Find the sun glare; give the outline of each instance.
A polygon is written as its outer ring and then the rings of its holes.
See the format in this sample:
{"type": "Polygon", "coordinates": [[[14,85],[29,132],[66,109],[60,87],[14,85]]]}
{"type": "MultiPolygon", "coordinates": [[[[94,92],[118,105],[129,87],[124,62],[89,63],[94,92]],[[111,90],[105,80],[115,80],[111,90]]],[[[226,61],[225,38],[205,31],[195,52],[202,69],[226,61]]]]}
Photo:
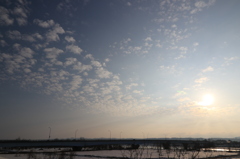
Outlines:
{"type": "Polygon", "coordinates": [[[205,106],[212,105],[214,102],[214,98],[211,94],[208,94],[204,95],[201,102],[199,102],[199,105],[205,106]]]}

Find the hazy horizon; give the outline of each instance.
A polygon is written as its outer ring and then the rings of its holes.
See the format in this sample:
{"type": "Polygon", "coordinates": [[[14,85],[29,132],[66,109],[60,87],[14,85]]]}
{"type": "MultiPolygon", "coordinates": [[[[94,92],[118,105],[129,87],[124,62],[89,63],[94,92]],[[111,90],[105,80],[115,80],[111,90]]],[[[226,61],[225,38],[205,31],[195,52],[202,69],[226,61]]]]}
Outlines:
{"type": "Polygon", "coordinates": [[[239,94],[240,86],[239,82],[240,78],[239,70],[240,66],[240,17],[240,0],[178,0],[81,0],[72,1],[64,0],[55,1],[39,0],[34,1],[24,0],[1,0],[0,5],[0,130],[0,139],[48,139],[50,132],[51,139],[60,138],[110,138],[145,138],[196,137],[211,138],[215,137],[228,138],[240,136],[239,117],[240,111],[239,94]]]}

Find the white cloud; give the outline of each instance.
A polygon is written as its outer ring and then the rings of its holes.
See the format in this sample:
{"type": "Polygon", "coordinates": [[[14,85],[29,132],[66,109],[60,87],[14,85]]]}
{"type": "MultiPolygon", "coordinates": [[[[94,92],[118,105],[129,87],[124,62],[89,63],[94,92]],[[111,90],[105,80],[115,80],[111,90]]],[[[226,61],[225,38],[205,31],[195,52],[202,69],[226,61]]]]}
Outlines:
{"type": "MultiPolygon", "coordinates": [[[[144,44],[144,46],[150,49],[153,46],[153,44],[150,44],[147,42],[144,44]]],[[[145,50],[146,51],[146,50],[145,50]]],[[[146,52],[147,53],[147,52],[146,52]]]]}
{"type": "Polygon", "coordinates": [[[20,67],[19,63],[15,61],[11,60],[7,61],[6,62],[6,67],[7,65],[6,70],[6,71],[11,74],[15,73],[13,72],[19,69],[20,67]]]}
{"type": "Polygon", "coordinates": [[[151,37],[147,37],[145,40],[145,41],[149,42],[147,41],[152,41],[152,38],[151,37]]]}
{"type": "Polygon", "coordinates": [[[58,10],[62,10],[64,6],[64,3],[62,2],[58,4],[57,7],[58,10]]]}
{"type": "Polygon", "coordinates": [[[81,54],[81,53],[83,50],[79,47],[76,45],[71,44],[73,45],[68,45],[66,46],[66,50],[76,54],[81,54]]]}
{"type": "Polygon", "coordinates": [[[131,84],[126,86],[127,91],[128,90],[132,89],[132,87],[134,87],[138,86],[138,83],[131,83],[131,84]]]}
{"type": "MultiPolygon", "coordinates": [[[[23,64],[26,63],[26,57],[25,58],[22,54],[21,56],[19,55],[14,55],[12,60],[17,63],[19,64],[23,64]]],[[[29,55],[25,55],[27,56],[29,55]]]]}
{"type": "Polygon", "coordinates": [[[88,81],[90,86],[97,88],[98,88],[98,82],[101,80],[97,79],[87,79],[87,81],[88,81]]]}
{"type": "Polygon", "coordinates": [[[88,73],[86,72],[83,73],[84,76],[88,76],[88,73]]]}
{"type": "Polygon", "coordinates": [[[194,46],[198,46],[199,44],[200,43],[196,42],[192,45],[194,46]]]}
{"type": "Polygon", "coordinates": [[[142,47],[138,46],[133,47],[131,46],[130,45],[126,51],[123,51],[127,54],[136,53],[136,54],[141,53],[141,51],[142,47]]]}
{"type": "Polygon", "coordinates": [[[37,61],[34,59],[33,58],[34,51],[31,49],[27,47],[20,48],[22,47],[18,44],[14,44],[15,49],[20,52],[17,53],[19,54],[8,55],[10,54],[2,54],[0,57],[0,58],[2,62],[4,58],[5,68],[6,72],[10,73],[11,74],[15,72],[13,71],[17,71],[27,73],[31,72],[30,67],[31,67],[36,64],[37,61]]]}
{"type": "Polygon", "coordinates": [[[59,37],[58,34],[62,34],[66,32],[64,30],[59,24],[55,24],[55,26],[50,30],[46,33],[46,37],[49,42],[52,41],[57,41],[61,39],[59,37]]]}
{"type": "Polygon", "coordinates": [[[65,36],[65,40],[68,42],[74,43],[75,41],[75,39],[74,38],[69,36],[65,36]]]}
{"type": "Polygon", "coordinates": [[[187,57],[184,55],[187,53],[188,49],[187,47],[179,47],[180,55],[179,55],[174,59],[179,59],[187,57]]]}
{"type": "Polygon", "coordinates": [[[202,72],[209,72],[214,71],[214,68],[210,66],[208,67],[207,68],[202,70],[202,72]]]}
{"type": "Polygon", "coordinates": [[[77,62],[77,59],[75,58],[69,57],[71,58],[66,58],[66,60],[64,64],[66,66],[72,65],[77,62]]]}
{"type": "Polygon", "coordinates": [[[149,53],[149,51],[153,45],[153,44],[149,43],[153,41],[152,40],[151,37],[146,37],[148,38],[143,39],[144,43],[143,46],[131,46],[130,47],[129,42],[133,41],[130,38],[126,39],[123,40],[118,43],[116,42],[112,43],[114,44],[109,46],[109,47],[114,48],[119,48],[121,51],[122,52],[128,54],[144,54],[149,53]],[[118,47],[117,46],[118,44],[118,47]]]}
{"type": "Polygon", "coordinates": [[[28,68],[25,68],[24,71],[26,73],[30,73],[32,71],[28,68]]]}
{"type": "Polygon", "coordinates": [[[186,54],[188,49],[187,47],[180,47],[179,49],[181,52],[181,54],[186,54]]]}
{"type": "Polygon", "coordinates": [[[183,54],[186,54],[188,50],[188,48],[186,47],[181,47],[178,49],[182,52],[179,53],[183,54]]]}
{"type": "Polygon", "coordinates": [[[96,69],[96,73],[99,78],[110,78],[112,74],[112,73],[101,67],[96,69]]]}
{"type": "Polygon", "coordinates": [[[29,48],[25,47],[21,49],[20,54],[21,55],[24,57],[28,58],[32,58],[33,56],[33,52],[34,54],[33,50],[32,50],[29,48]]]}
{"type": "Polygon", "coordinates": [[[4,53],[0,55],[2,56],[1,57],[5,58],[6,59],[11,59],[13,57],[11,55],[4,53]]]}
{"type": "Polygon", "coordinates": [[[21,47],[20,44],[14,44],[13,47],[19,53],[11,55],[7,54],[2,54],[0,57],[0,59],[4,59],[4,61],[2,60],[5,64],[5,71],[8,73],[12,74],[16,71],[25,73],[29,73],[31,72],[30,67],[31,67],[36,64],[37,60],[36,61],[33,57],[34,52],[31,48],[25,47],[21,47]]]}
{"type": "Polygon", "coordinates": [[[128,44],[131,40],[129,37],[128,39],[124,40],[123,41],[124,44],[128,44]]]}
{"type": "Polygon", "coordinates": [[[88,59],[94,60],[93,56],[91,55],[93,54],[89,54],[85,55],[86,56],[83,58],[88,59]]]}
{"type": "Polygon", "coordinates": [[[217,1],[215,0],[210,0],[208,1],[199,1],[195,2],[195,7],[197,8],[191,9],[193,10],[189,13],[193,14],[198,13],[196,12],[202,11],[203,8],[208,7],[212,5],[217,1]]]}
{"type": "Polygon", "coordinates": [[[44,69],[43,68],[39,68],[38,71],[43,72],[44,72],[44,69]]]}
{"type": "Polygon", "coordinates": [[[76,70],[78,70],[80,73],[85,71],[89,71],[93,68],[92,67],[91,65],[87,65],[80,63],[82,62],[77,62],[77,63],[73,65],[73,69],[76,70]]]}
{"type": "Polygon", "coordinates": [[[27,41],[32,42],[36,41],[34,37],[33,36],[24,34],[23,36],[22,34],[22,40],[23,40],[27,41]]]}
{"type": "Polygon", "coordinates": [[[44,28],[48,28],[54,26],[55,24],[56,23],[52,20],[43,21],[38,19],[34,19],[34,21],[33,22],[39,26],[44,28]]]}
{"type": "Polygon", "coordinates": [[[203,83],[207,81],[209,79],[206,77],[202,77],[202,78],[197,79],[196,78],[195,83],[203,83]]]}
{"type": "Polygon", "coordinates": [[[186,95],[186,92],[184,91],[178,91],[178,93],[176,93],[173,97],[173,98],[177,98],[177,97],[186,95]]]}
{"type": "Polygon", "coordinates": [[[8,31],[7,33],[7,37],[11,39],[21,39],[21,33],[19,31],[15,30],[13,31],[8,31]]]}
{"type": "Polygon", "coordinates": [[[162,65],[160,66],[160,70],[161,70],[168,73],[175,73],[176,72],[176,68],[175,65],[170,66],[166,66],[162,65]]]}
{"type": "Polygon", "coordinates": [[[40,33],[35,33],[33,34],[32,35],[32,36],[38,39],[42,40],[43,39],[42,35],[38,34],[40,33]]]}
{"type": "Polygon", "coordinates": [[[3,48],[4,47],[8,45],[5,41],[6,40],[0,40],[0,44],[3,48]]]}
{"type": "Polygon", "coordinates": [[[232,57],[228,58],[223,58],[226,60],[231,61],[239,59],[239,57],[232,57]]]}
{"type": "Polygon", "coordinates": [[[16,20],[18,24],[18,25],[23,26],[21,25],[25,25],[29,22],[27,20],[29,11],[28,8],[28,6],[29,2],[27,1],[21,1],[19,0],[16,6],[12,11],[12,14],[16,16],[16,20]]]}
{"type": "Polygon", "coordinates": [[[13,40],[21,40],[19,39],[26,41],[33,42],[37,40],[37,39],[41,39],[40,40],[44,38],[38,33],[30,34],[32,35],[26,34],[22,34],[18,31],[16,30],[12,30],[14,31],[9,31],[6,33],[7,37],[13,40]]]}
{"type": "Polygon", "coordinates": [[[84,85],[86,86],[83,86],[84,92],[86,92],[90,94],[94,92],[94,88],[88,85],[84,85]]]}
{"type": "Polygon", "coordinates": [[[223,66],[227,66],[232,64],[233,61],[240,59],[239,57],[226,57],[224,58],[224,62],[223,66]]]}
{"type": "Polygon", "coordinates": [[[143,90],[134,90],[133,93],[138,94],[142,94],[143,92],[143,90]]]}
{"type": "Polygon", "coordinates": [[[64,65],[63,64],[63,62],[59,61],[55,61],[54,64],[60,66],[64,65]]]}
{"type": "Polygon", "coordinates": [[[17,43],[16,42],[13,46],[14,49],[19,51],[21,47],[21,45],[17,43]]]}
{"type": "Polygon", "coordinates": [[[13,14],[26,18],[27,18],[27,14],[25,10],[24,9],[24,8],[19,7],[15,7],[13,11],[13,14]]]}
{"type": "Polygon", "coordinates": [[[53,47],[54,48],[46,48],[45,47],[44,52],[46,52],[46,58],[52,59],[56,59],[59,54],[64,52],[63,51],[63,50],[53,47]]]}
{"type": "Polygon", "coordinates": [[[108,58],[107,58],[103,61],[108,62],[111,60],[108,58]]]}
{"type": "Polygon", "coordinates": [[[152,20],[157,23],[161,23],[165,21],[164,20],[163,18],[156,18],[152,20]]]}
{"type": "Polygon", "coordinates": [[[99,62],[94,60],[92,61],[91,62],[91,63],[93,66],[101,68],[102,66],[103,65],[99,62]]]}
{"type": "Polygon", "coordinates": [[[18,17],[17,19],[16,17],[16,20],[20,26],[25,25],[27,25],[27,19],[26,19],[22,17],[18,17]]]}
{"type": "Polygon", "coordinates": [[[0,25],[12,25],[14,23],[14,19],[13,19],[9,17],[9,13],[8,9],[4,8],[5,7],[0,6],[0,25]]]}
{"type": "Polygon", "coordinates": [[[197,1],[195,4],[196,7],[198,8],[202,8],[208,6],[206,5],[208,4],[203,1],[197,1]]]}
{"type": "Polygon", "coordinates": [[[161,44],[160,40],[156,40],[155,43],[156,41],[156,46],[160,48],[162,48],[162,44],[161,44]]]}
{"type": "Polygon", "coordinates": [[[70,90],[75,90],[79,88],[83,80],[81,77],[81,76],[78,75],[74,75],[72,81],[70,82],[71,86],[70,90]]]}

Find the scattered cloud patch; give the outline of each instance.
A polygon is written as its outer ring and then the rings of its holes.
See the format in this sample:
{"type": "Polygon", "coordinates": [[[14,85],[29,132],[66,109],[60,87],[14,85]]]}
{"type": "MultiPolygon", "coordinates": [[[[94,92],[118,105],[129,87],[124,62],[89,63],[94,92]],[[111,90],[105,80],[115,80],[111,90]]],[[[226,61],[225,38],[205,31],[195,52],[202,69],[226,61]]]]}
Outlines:
{"type": "Polygon", "coordinates": [[[133,93],[138,94],[142,94],[143,92],[143,90],[133,90],[133,93]]]}
{"type": "Polygon", "coordinates": [[[73,37],[67,36],[65,36],[65,40],[70,43],[74,43],[76,41],[73,37]]]}
{"type": "Polygon", "coordinates": [[[148,37],[144,40],[147,41],[145,42],[152,41],[152,38],[151,37],[148,37]]]}
{"type": "Polygon", "coordinates": [[[129,2],[127,2],[127,6],[131,6],[132,4],[129,2]]]}
{"type": "Polygon", "coordinates": [[[240,58],[236,56],[234,57],[225,57],[224,60],[223,66],[227,66],[233,64],[233,61],[239,60],[240,58]]]}
{"type": "Polygon", "coordinates": [[[214,71],[214,68],[210,66],[206,67],[208,68],[202,70],[203,73],[207,72],[211,72],[214,71]]]}
{"type": "Polygon", "coordinates": [[[33,22],[39,26],[45,28],[49,28],[55,25],[55,22],[52,20],[43,21],[38,19],[34,19],[34,21],[33,22]]]}
{"type": "Polygon", "coordinates": [[[21,39],[21,33],[19,31],[15,30],[11,31],[8,31],[7,33],[7,37],[11,39],[21,39]]]}
{"type": "Polygon", "coordinates": [[[127,91],[128,90],[132,89],[132,87],[137,87],[138,85],[138,83],[132,83],[126,86],[127,91]]]}
{"type": "Polygon", "coordinates": [[[0,25],[7,25],[5,26],[12,25],[14,23],[14,19],[10,17],[10,15],[8,14],[10,14],[9,10],[4,7],[0,6],[0,25]]]}
{"type": "Polygon", "coordinates": [[[72,81],[70,82],[71,86],[70,90],[75,90],[79,88],[83,80],[81,77],[81,76],[78,75],[74,75],[72,81]]]}
{"type": "Polygon", "coordinates": [[[186,92],[184,91],[178,91],[173,97],[173,98],[177,98],[177,97],[186,95],[186,92]]]}
{"type": "Polygon", "coordinates": [[[83,50],[79,47],[76,45],[71,44],[73,45],[68,45],[66,46],[66,50],[76,54],[81,54],[81,53],[83,50]]]}
{"type": "Polygon", "coordinates": [[[5,40],[0,40],[0,46],[4,47],[8,45],[5,40]]]}
{"type": "Polygon", "coordinates": [[[74,64],[77,63],[78,60],[75,58],[69,57],[68,59],[67,57],[64,63],[64,66],[69,66],[74,64]]]}
{"type": "Polygon", "coordinates": [[[197,13],[198,12],[202,11],[202,9],[206,7],[210,7],[212,5],[217,1],[215,0],[209,0],[207,1],[199,1],[195,2],[195,7],[197,8],[192,9],[190,13],[193,14],[197,13]]]}
{"type": "Polygon", "coordinates": [[[205,82],[209,80],[207,77],[203,77],[198,79],[197,79],[193,82],[198,83],[200,84],[205,82]]]}
{"type": "Polygon", "coordinates": [[[18,31],[16,30],[12,30],[14,31],[7,31],[6,36],[7,34],[7,37],[13,40],[22,40],[30,42],[34,42],[38,40],[42,40],[43,39],[42,35],[38,34],[40,33],[28,34],[22,34],[18,31]]]}
{"type": "Polygon", "coordinates": [[[55,24],[53,28],[46,33],[46,35],[45,35],[48,41],[48,42],[55,41],[59,41],[60,39],[59,35],[57,34],[61,34],[65,33],[65,31],[59,24],[55,24]]]}
{"type": "Polygon", "coordinates": [[[179,59],[187,57],[184,55],[187,53],[188,49],[187,47],[179,47],[180,55],[174,59],[179,59]]]}
{"type": "Polygon", "coordinates": [[[98,77],[101,78],[110,78],[112,75],[112,73],[105,69],[101,67],[99,68],[98,68],[95,70],[98,77]]]}
{"type": "Polygon", "coordinates": [[[20,50],[20,55],[21,55],[26,58],[32,58],[33,57],[33,53],[34,53],[32,49],[25,47],[20,50]]]}
{"type": "Polygon", "coordinates": [[[53,47],[54,48],[45,48],[44,51],[46,54],[46,58],[51,59],[55,59],[59,56],[58,55],[64,52],[63,50],[53,47]]]}
{"type": "Polygon", "coordinates": [[[75,62],[77,63],[73,65],[73,69],[78,71],[80,73],[87,71],[90,71],[93,67],[91,65],[87,65],[83,64],[80,62],[75,62]]]}
{"type": "Polygon", "coordinates": [[[166,66],[162,65],[160,66],[160,70],[168,73],[174,74],[176,71],[176,66],[174,65],[170,66],[166,66]]]}
{"type": "Polygon", "coordinates": [[[199,46],[199,44],[200,43],[196,42],[192,45],[196,47],[197,46],[199,46]]]}
{"type": "Polygon", "coordinates": [[[103,61],[108,62],[111,60],[108,58],[107,58],[103,61]]]}

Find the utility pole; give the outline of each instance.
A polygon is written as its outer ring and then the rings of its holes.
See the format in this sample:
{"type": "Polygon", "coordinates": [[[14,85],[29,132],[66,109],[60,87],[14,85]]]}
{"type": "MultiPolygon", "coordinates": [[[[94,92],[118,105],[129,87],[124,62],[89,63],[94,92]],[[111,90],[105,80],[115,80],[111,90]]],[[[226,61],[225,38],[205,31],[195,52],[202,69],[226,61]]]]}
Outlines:
{"type": "Polygon", "coordinates": [[[108,130],[110,134],[110,141],[111,139],[111,132],[112,131],[108,130]]]}
{"type": "Polygon", "coordinates": [[[76,138],[76,134],[78,130],[78,128],[75,132],[75,140],[76,138]]]}
{"type": "Polygon", "coordinates": [[[49,127],[49,139],[50,141],[51,133],[51,127],[49,127]]]}

